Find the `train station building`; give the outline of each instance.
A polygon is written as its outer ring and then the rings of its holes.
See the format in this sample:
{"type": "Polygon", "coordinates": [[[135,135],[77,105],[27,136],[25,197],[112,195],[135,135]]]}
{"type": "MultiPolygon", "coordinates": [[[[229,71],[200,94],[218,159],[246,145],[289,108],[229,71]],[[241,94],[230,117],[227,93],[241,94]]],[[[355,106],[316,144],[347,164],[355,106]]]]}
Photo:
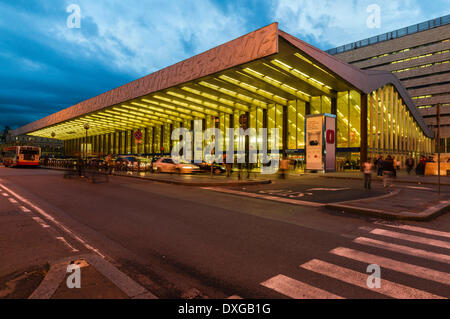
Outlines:
{"type": "Polygon", "coordinates": [[[292,156],[302,157],[305,152],[305,117],[315,114],[331,114],[336,116],[336,159],[363,160],[369,157],[392,155],[403,162],[409,156],[429,155],[435,150],[432,141],[433,135],[408,92],[397,77],[389,71],[371,70],[362,70],[310,45],[279,29],[278,24],[274,23],[205,52],[19,128],[14,131],[15,136],[26,134],[49,138],[53,137],[64,141],[66,156],[76,156],[82,154],[85,144],[90,153],[101,155],[124,154],[159,155],[163,153],[169,154],[172,147],[171,132],[178,127],[192,129],[195,120],[202,120],[203,128],[219,128],[226,138],[227,128],[239,128],[242,115],[247,119],[249,128],[279,128],[279,151],[292,156]],[[142,136],[138,141],[135,136],[138,130],[142,136]]]}

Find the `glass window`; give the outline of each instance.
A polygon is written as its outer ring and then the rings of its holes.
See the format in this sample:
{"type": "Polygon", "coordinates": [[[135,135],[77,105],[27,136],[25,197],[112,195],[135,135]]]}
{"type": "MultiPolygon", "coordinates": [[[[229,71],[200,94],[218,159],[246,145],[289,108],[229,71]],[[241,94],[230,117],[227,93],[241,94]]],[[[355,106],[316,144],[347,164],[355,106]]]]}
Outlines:
{"type": "Polygon", "coordinates": [[[320,96],[318,97],[312,97],[310,102],[311,114],[318,114],[322,113],[321,102],[321,98],[320,96]]]}
{"type": "Polygon", "coordinates": [[[276,105],[276,128],[278,128],[279,140],[279,147],[280,149],[284,149],[283,140],[283,106],[281,105],[276,105]]]}
{"type": "Polygon", "coordinates": [[[321,106],[321,113],[326,113],[331,114],[331,100],[330,98],[326,96],[322,96],[321,101],[322,105],[321,106]]]}
{"type": "Polygon", "coordinates": [[[379,41],[386,41],[387,39],[387,34],[383,34],[379,36],[379,41]]]}
{"type": "Polygon", "coordinates": [[[407,28],[407,33],[410,34],[416,33],[418,30],[418,26],[416,25],[412,26],[411,26],[407,28]]]}
{"type": "Polygon", "coordinates": [[[450,22],[450,15],[447,15],[443,17],[442,16],[441,21],[442,25],[449,24],[450,22]]]}
{"type": "Polygon", "coordinates": [[[304,149],[305,147],[305,125],[306,103],[302,101],[298,100],[297,101],[297,148],[300,149],[304,149]]]}
{"type": "Polygon", "coordinates": [[[349,109],[348,96],[348,92],[338,92],[337,101],[337,148],[344,148],[349,147],[349,109]]]}
{"type": "Polygon", "coordinates": [[[429,27],[428,22],[422,22],[424,23],[420,23],[418,27],[418,30],[421,31],[427,30],[429,27]]]}
{"type": "Polygon", "coordinates": [[[360,147],[360,134],[361,112],[361,107],[360,109],[361,102],[361,98],[360,94],[356,91],[350,91],[350,113],[349,117],[350,121],[350,131],[349,135],[350,143],[350,147],[360,147]]]}
{"type": "Polygon", "coordinates": [[[375,37],[371,37],[369,40],[370,45],[371,44],[374,44],[378,42],[378,38],[376,35],[375,37]]]}
{"type": "Polygon", "coordinates": [[[397,32],[397,36],[400,37],[407,35],[407,29],[405,28],[401,28],[403,29],[399,29],[397,32]]]}
{"type": "Polygon", "coordinates": [[[367,46],[369,43],[369,39],[365,39],[361,41],[361,46],[367,46]]]}

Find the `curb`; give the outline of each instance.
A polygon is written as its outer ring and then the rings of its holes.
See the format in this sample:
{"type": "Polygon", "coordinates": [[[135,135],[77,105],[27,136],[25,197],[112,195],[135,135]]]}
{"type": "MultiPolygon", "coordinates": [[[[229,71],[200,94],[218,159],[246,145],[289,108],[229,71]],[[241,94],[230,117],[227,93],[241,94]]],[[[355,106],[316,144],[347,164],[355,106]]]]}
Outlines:
{"type": "Polygon", "coordinates": [[[245,192],[221,188],[212,188],[204,187],[203,189],[222,193],[253,198],[261,199],[266,200],[283,203],[287,204],[303,206],[318,207],[322,207],[327,204],[316,202],[308,201],[304,201],[287,198],[279,197],[275,196],[265,195],[255,193],[245,192]]]}
{"type": "Polygon", "coordinates": [[[50,270],[36,290],[27,299],[50,299],[56,291],[66,275],[66,270],[71,261],[79,259],[82,259],[87,261],[89,265],[93,267],[109,280],[131,299],[158,299],[157,297],[104,259],[94,254],[84,254],[65,258],[56,262],[51,266],[50,270]]]}
{"type": "Polygon", "coordinates": [[[126,177],[135,178],[143,180],[147,180],[151,181],[164,183],[184,186],[207,187],[220,187],[218,186],[226,187],[247,186],[256,185],[269,184],[273,182],[271,180],[251,181],[241,181],[224,183],[220,182],[187,182],[171,180],[167,180],[149,177],[145,176],[145,177],[130,175],[125,175],[113,173],[112,176],[126,177]]]}
{"type": "MultiPolygon", "coordinates": [[[[398,179],[394,180],[394,182],[398,183],[417,184],[422,185],[420,184],[431,185],[438,185],[438,183],[437,182],[417,181],[410,181],[398,179]]],[[[329,176],[319,175],[319,177],[324,178],[340,179],[359,180],[363,180],[363,178],[357,177],[349,177],[333,176],[329,176]]],[[[440,185],[445,186],[450,186],[450,183],[442,183],[441,181],[440,185]]],[[[372,182],[377,181],[377,182],[381,182],[381,181],[373,177],[372,182]]]]}
{"type": "Polygon", "coordinates": [[[328,204],[324,205],[327,209],[338,210],[365,216],[369,216],[374,217],[391,220],[398,220],[421,221],[428,221],[433,219],[439,216],[445,212],[450,206],[450,201],[445,201],[438,204],[434,206],[430,207],[423,211],[419,213],[401,212],[400,213],[394,212],[390,212],[376,209],[366,208],[360,208],[349,204],[355,204],[369,200],[386,198],[394,196],[401,192],[397,190],[385,195],[375,198],[365,199],[354,201],[348,201],[336,203],[328,204]]]}
{"type": "MultiPolygon", "coordinates": [[[[151,181],[164,183],[184,186],[205,187],[220,187],[218,186],[227,187],[247,186],[256,185],[270,184],[273,182],[270,180],[261,180],[241,181],[222,183],[224,182],[187,182],[181,181],[160,179],[152,177],[144,176],[146,177],[132,175],[112,173],[111,176],[134,178],[151,181]]],[[[60,168],[40,167],[44,169],[66,171],[70,171],[72,169],[60,168]]]]}

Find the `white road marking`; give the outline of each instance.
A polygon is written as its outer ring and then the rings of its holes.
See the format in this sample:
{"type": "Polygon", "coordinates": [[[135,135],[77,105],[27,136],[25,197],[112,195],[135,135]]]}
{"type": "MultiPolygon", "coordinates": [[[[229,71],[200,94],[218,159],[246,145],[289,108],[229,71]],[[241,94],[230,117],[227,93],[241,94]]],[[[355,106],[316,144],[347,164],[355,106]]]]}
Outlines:
{"type": "Polygon", "coordinates": [[[303,201],[286,198],[275,196],[270,196],[261,194],[246,192],[242,192],[234,190],[222,188],[214,187],[202,187],[202,189],[225,193],[237,195],[249,197],[269,200],[279,202],[304,206],[318,207],[322,207],[326,205],[322,203],[320,203],[307,201],[303,201]]]}
{"type": "Polygon", "coordinates": [[[338,247],[340,248],[333,249],[330,253],[369,264],[376,264],[383,268],[386,268],[413,276],[445,284],[450,286],[450,274],[439,271],[434,270],[423,267],[410,264],[379,256],[374,255],[359,251],[342,247],[338,247]]]}
{"type": "Polygon", "coordinates": [[[44,220],[43,220],[39,217],[32,217],[33,219],[34,220],[43,227],[46,228],[50,227],[49,225],[44,222],[44,220]]]}
{"type": "Polygon", "coordinates": [[[426,187],[410,186],[406,186],[405,188],[415,189],[424,190],[432,190],[432,188],[426,187]]]}
{"type": "Polygon", "coordinates": [[[282,294],[295,299],[342,299],[344,298],[321,289],[315,287],[280,274],[266,281],[261,283],[262,286],[272,289],[282,294]]]}
{"type": "Polygon", "coordinates": [[[77,235],[64,225],[58,221],[52,216],[31,202],[13,191],[5,186],[1,184],[0,183],[0,187],[11,194],[19,200],[31,207],[35,210],[41,215],[52,222],[65,232],[67,233],[82,244],[83,246],[99,255],[100,257],[105,258],[105,256],[97,249],[88,244],[87,242],[77,235]]]}
{"type": "Polygon", "coordinates": [[[71,252],[78,252],[79,250],[75,248],[67,242],[65,238],[63,237],[56,237],[57,239],[61,241],[73,251],[71,252]]]}
{"type": "Polygon", "coordinates": [[[233,295],[227,298],[228,299],[243,299],[243,298],[237,295],[233,295]]]}
{"type": "Polygon", "coordinates": [[[354,240],[353,242],[374,247],[380,248],[400,253],[432,260],[436,261],[450,264],[450,255],[441,254],[427,251],[406,246],[381,241],[369,238],[359,237],[354,240]]]}
{"type": "Polygon", "coordinates": [[[383,279],[381,279],[381,287],[372,289],[367,286],[367,279],[369,274],[356,271],[319,260],[314,259],[300,266],[301,268],[309,270],[350,284],[376,292],[388,296],[399,299],[447,299],[444,297],[438,296],[424,291],[399,284],[383,279]]]}
{"type": "Polygon", "coordinates": [[[23,206],[19,206],[19,207],[22,211],[26,213],[30,213],[31,211],[27,208],[23,206]]]}
{"type": "Polygon", "coordinates": [[[8,198],[8,199],[11,203],[16,204],[18,203],[15,199],[11,198],[8,198]]]}
{"type": "Polygon", "coordinates": [[[8,197],[10,196],[6,193],[2,193],[3,196],[8,197]]]}
{"type": "Polygon", "coordinates": [[[433,246],[450,249],[450,243],[444,241],[426,238],[417,236],[400,233],[382,229],[375,229],[370,232],[372,234],[380,235],[393,238],[409,241],[428,245],[433,246]]]}
{"type": "Polygon", "coordinates": [[[414,226],[408,225],[395,225],[383,224],[381,225],[386,226],[394,228],[402,229],[410,231],[417,232],[425,234],[438,236],[443,237],[450,238],[450,232],[439,231],[431,229],[414,226]]]}
{"type": "Polygon", "coordinates": [[[346,190],[350,190],[350,188],[313,188],[311,189],[306,190],[309,191],[333,191],[333,192],[337,191],[346,190]]]}

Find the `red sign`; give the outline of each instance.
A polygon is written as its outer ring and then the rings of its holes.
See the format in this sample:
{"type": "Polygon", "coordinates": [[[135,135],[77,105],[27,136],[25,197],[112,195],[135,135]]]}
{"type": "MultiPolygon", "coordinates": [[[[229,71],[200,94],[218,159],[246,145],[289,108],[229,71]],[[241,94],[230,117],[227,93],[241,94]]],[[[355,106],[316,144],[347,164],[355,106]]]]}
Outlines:
{"type": "Polygon", "coordinates": [[[335,142],[335,134],[334,130],[327,130],[326,133],[326,140],[328,144],[334,144],[335,142]]]}
{"type": "Polygon", "coordinates": [[[143,135],[141,131],[139,130],[137,130],[134,134],[135,139],[139,141],[142,139],[143,135]]]}

